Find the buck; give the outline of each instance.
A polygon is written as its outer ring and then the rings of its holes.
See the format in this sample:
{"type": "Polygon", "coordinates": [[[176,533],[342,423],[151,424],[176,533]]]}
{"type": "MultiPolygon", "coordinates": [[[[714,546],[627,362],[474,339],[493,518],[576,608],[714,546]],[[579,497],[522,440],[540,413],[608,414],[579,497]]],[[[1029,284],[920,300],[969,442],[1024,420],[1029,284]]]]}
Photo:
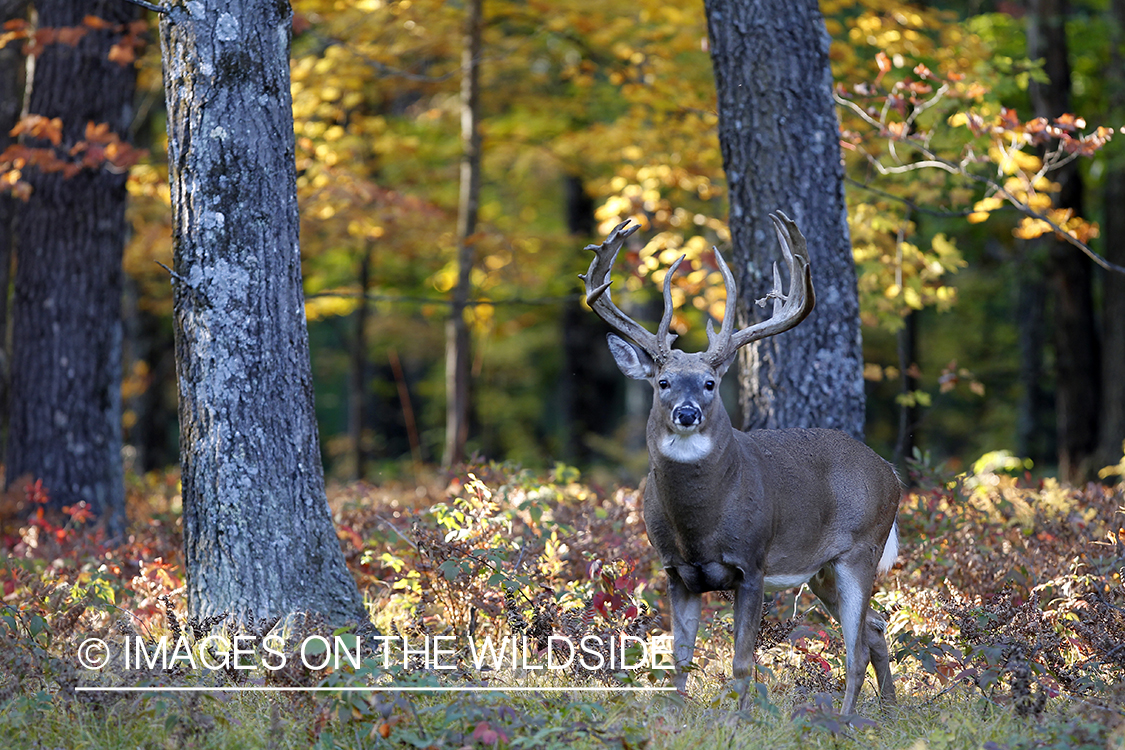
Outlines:
{"type": "Polygon", "coordinates": [[[898,550],[896,515],[902,487],[892,467],[866,445],[839,431],[826,429],[735,430],[720,399],[719,383],[741,346],[794,328],[811,312],[815,300],[805,239],[793,221],[779,211],[771,216],[790,275],[789,292],[784,295],[775,262],[772,318],[734,331],[736,284],[717,248],[714,254],[726,287],[727,305],[719,333],[708,325],[708,350],[694,354],[672,349],[670,280],[684,258],[677,260],[663,279],[664,313],[655,336],[619,310],[611,299],[609,274],[624,240],[639,227],[619,224],[601,245],[589,245],[596,254],[584,278],[587,303],[620,335],[607,334],[614,361],[628,378],[648,381],[655,391],[646,431],[650,465],[644,496],[644,516],[650,541],[659,554],[667,577],[671,603],[676,687],[684,692],[701,614],[703,592],[732,589],[735,594],[733,677],[739,681],[745,706],[765,592],[807,584],[841,626],[846,650],[846,680],[842,712],[852,714],[869,662],[873,665],[882,701],[895,701],[884,622],[869,606],[875,577],[892,566],[898,550]]]}

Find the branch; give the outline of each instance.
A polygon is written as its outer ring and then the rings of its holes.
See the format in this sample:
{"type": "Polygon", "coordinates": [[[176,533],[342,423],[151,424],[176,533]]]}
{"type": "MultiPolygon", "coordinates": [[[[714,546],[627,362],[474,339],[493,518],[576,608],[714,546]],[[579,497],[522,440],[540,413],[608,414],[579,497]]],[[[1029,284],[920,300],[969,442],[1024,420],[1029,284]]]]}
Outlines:
{"type": "Polygon", "coordinates": [[[148,2],[145,0],[124,0],[125,2],[130,3],[159,14],[164,14],[168,13],[168,9],[159,5],[148,2]]]}
{"type": "Polygon", "coordinates": [[[896,201],[913,210],[940,218],[963,218],[975,212],[971,208],[960,211],[947,211],[939,210],[920,205],[906,198],[880,189],[851,177],[845,176],[845,181],[857,187],[887,199],[896,201]]]}
{"type": "MultiPolygon", "coordinates": [[[[407,295],[390,295],[373,293],[324,291],[306,295],[305,300],[325,297],[365,299],[371,301],[386,301],[400,303],[426,304],[451,306],[455,303],[451,299],[426,297],[407,295]]],[[[491,300],[468,300],[457,304],[464,306],[481,306],[485,305],[496,306],[516,305],[533,306],[545,306],[565,303],[581,299],[586,295],[579,293],[575,294],[540,298],[536,299],[518,298],[491,300]]]]}
{"type": "MultiPolygon", "coordinates": [[[[896,166],[886,166],[865,149],[859,149],[876,171],[883,175],[901,174],[925,168],[936,168],[986,186],[995,194],[999,195],[1018,211],[1028,217],[1042,221],[1059,237],[1085,254],[1097,265],[1105,270],[1125,274],[1125,267],[1111,262],[1092,250],[1087,244],[1073,235],[1044,214],[1033,209],[993,179],[971,172],[966,166],[970,159],[957,163],[939,157],[929,147],[918,141],[914,141],[910,144],[924,156],[926,160],[909,163],[901,163],[896,166]]],[[[881,134],[887,131],[885,123],[873,117],[856,103],[834,93],[835,102],[849,109],[870,125],[879,129],[881,134]]],[[[1051,168],[1056,168],[1076,158],[1076,154],[1069,154],[1062,158],[1051,162],[1051,168]]],[[[855,184],[870,190],[875,189],[852,180],[855,184]]],[[[896,139],[891,137],[892,149],[896,139]]]]}

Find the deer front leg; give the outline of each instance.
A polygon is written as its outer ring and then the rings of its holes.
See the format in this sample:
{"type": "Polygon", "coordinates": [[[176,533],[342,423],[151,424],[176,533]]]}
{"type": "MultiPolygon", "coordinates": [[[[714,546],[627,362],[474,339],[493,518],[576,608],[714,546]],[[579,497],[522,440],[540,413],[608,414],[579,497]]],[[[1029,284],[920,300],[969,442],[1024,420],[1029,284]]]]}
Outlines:
{"type": "Polygon", "coordinates": [[[740,709],[746,708],[750,689],[750,682],[753,676],[755,648],[762,614],[764,598],[764,580],[761,572],[754,572],[745,576],[738,586],[735,597],[734,650],[732,669],[734,679],[743,683],[739,686],[740,696],[740,709]]]}
{"type": "Polygon", "coordinates": [[[674,645],[674,656],[676,667],[673,683],[680,692],[685,692],[688,675],[687,670],[692,660],[702,608],[702,595],[689,591],[678,572],[668,567],[667,572],[671,604],[674,645]]]}

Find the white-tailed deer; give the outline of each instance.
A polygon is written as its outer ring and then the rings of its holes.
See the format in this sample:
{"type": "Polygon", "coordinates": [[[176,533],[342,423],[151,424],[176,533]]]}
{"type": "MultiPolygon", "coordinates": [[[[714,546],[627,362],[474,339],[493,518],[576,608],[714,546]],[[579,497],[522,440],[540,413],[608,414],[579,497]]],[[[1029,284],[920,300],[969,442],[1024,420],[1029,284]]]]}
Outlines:
{"type": "Polygon", "coordinates": [[[716,260],[726,285],[727,307],[719,333],[708,327],[708,350],[691,354],[672,349],[670,282],[683,257],[664,276],[664,312],[656,336],[617,309],[610,296],[610,271],[624,240],[638,228],[619,224],[602,244],[588,246],[596,255],[584,277],[588,305],[630,343],[611,333],[607,340],[617,364],[627,377],[650,382],[655,392],[646,430],[650,467],[644,498],[644,515],[650,540],[659,554],[668,578],[673,624],[676,687],[684,691],[699,624],[703,592],[718,590],[735,591],[734,678],[748,688],[765,591],[799,586],[806,583],[841,625],[846,649],[846,685],[842,710],[852,714],[869,662],[874,666],[881,698],[892,703],[894,694],[884,622],[869,606],[876,572],[890,569],[897,555],[896,515],[902,487],[891,465],[865,445],[840,431],[824,429],[734,430],[719,396],[719,382],[742,345],[794,328],[813,309],[814,297],[805,239],[794,222],[780,212],[771,215],[790,274],[790,291],[784,295],[775,263],[772,318],[735,332],[735,279],[716,249],[716,260]]]}

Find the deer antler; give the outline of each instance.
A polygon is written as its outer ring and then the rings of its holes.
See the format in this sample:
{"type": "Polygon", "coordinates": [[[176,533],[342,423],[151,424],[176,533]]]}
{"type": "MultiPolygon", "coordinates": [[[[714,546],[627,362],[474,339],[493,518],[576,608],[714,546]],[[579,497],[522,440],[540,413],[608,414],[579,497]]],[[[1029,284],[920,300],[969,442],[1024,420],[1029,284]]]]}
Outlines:
{"type": "Polygon", "coordinates": [[[578,276],[585,281],[587,303],[601,318],[618,332],[633,340],[658,364],[666,363],[671,351],[671,344],[677,336],[669,333],[673,310],[670,288],[670,281],[685,256],[680,257],[671,267],[665,277],[663,294],[664,310],[657,334],[653,334],[626,315],[613,303],[609,290],[612,282],[609,278],[610,272],[625,239],[639,229],[639,225],[629,226],[627,220],[616,226],[601,245],[590,245],[585,249],[594,251],[595,255],[587,273],[578,276]]]}
{"type": "Polygon", "coordinates": [[[716,248],[715,254],[727,291],[727,305],[719,334],[714,334],[713,328],[708,328],[709,346],[705,356],[712,366],[717,366],[728,359],[735,351],[748,343],[781,333],[795,326],[811,312],[815,303],[806,241],[795,222],[780,211],[770,214],[790,275],[789,294],[782,294],[780,274],[774,263],[774,288],[766,297],[756,301],[760,306],[772,298],[774,302],[772,317],[734,333],[734,304],[737,299],[737,288],[732,273],[716,248]]]}

